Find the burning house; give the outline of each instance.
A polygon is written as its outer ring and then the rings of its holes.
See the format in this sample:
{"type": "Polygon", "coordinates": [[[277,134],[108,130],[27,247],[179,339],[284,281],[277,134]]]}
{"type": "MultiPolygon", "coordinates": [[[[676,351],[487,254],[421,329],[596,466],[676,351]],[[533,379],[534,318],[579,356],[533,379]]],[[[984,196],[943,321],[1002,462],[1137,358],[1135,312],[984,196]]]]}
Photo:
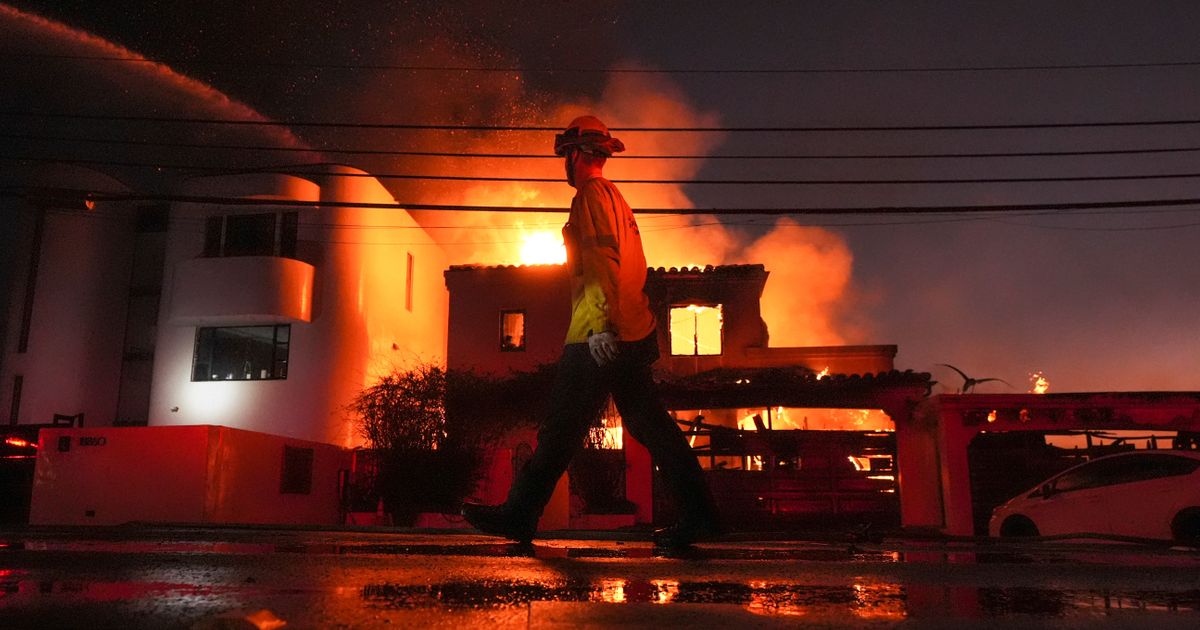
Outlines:
{"type": "MultiPolygon", "coordinates": [[[[659,327],[659,377],[665,398],[708,473],[718,499],[743,526],[766,526],[788,521],[895,517],[898,513],[893,457],[895,425],[928,390],[928,375],[894,372],[895,346],[770,347],[759,304],[769,272],[761,265],[731,265],[700,268],[651,269],[646,287],[659,327]]],[[[527,370],[557,359],[568,318],[569,281],[563,266],[466,266],[452,266],[445,274],[450,295],[448,367],[496,374],[527,370]]],[[[644,448],[622,435],[619,418],[612,410],[597,428],[596,451],[624,451],[607,457],[617,474],[588,473],[585,479],[563,481],[542,526],[578,526],[646,523],[665,518],[671,507],[657,502],[652,465],[644,448]],[[608,479],[607,492],[585,486],[608,479]],[[595,513],[581,494],[602,505],[595,513]],[[613,505],[624,505],[625,513],[612,514],[613,505]]],[[[519,453],[531,450],[532,432],[513,436],[495,452],[489,482],[479,491],[485,501],[501,500],[514,472],[505,462],[520,462],[519,453]]],[[[604,453],[589,453],[582,459],[603,460],[604,453]]]]}

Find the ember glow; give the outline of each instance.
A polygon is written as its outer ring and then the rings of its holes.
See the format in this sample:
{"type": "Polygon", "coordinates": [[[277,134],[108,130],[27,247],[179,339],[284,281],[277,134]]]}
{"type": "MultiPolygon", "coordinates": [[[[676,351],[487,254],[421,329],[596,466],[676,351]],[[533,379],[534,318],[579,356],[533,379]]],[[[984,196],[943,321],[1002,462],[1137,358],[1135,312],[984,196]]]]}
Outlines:
{"type": "Polygon", "coordinates": [[[1040,394],[1045,394],[1049,388],[1049,381],[1041,371],[1030,373],[1031,393],[1040,394]]]}
{"type": "Polygon", "coordinates": [[[520,263],[526,265],[537,265],[544,264],[551,265],[562,264],[566,262],[566,252],[564,244],[560,235],[552,231],[539,231],[525,235],[520,251],[520,263]]]}

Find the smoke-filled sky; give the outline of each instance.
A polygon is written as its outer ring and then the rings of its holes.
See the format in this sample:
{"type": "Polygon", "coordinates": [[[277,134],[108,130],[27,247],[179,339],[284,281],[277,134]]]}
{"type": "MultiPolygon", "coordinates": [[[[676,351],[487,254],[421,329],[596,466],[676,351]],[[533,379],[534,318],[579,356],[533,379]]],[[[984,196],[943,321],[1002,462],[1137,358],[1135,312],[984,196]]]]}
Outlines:
{"type": "MultiPolygon", "coordinates": [[[[840,184],[623,184],[634,208],[850,208],[1051,204],[1198,198],[1200,177],[1158,177],[1200,173],[1200,124],[1000,128],[978,126],[1199,120],[1200,44],[1194,33],[1200,10],[1194,3],[1069,2],[965,3],[602,2],[297,2],[222,8],[218,3],[66,2],[59,0],[0,4],[0,110],[321,121],[560,126],[579,113],[595,112],[613,127],[717,127],[724,133],[618,132],[630,151],[610,162],[607,175],[618,179],[854,181],[840,184]],[[139,55],[164,65],[115,63],[87,57],[139,55]],[[950,183],[943,180],[1091,178],[1107,179],[950,183]],[[746,128],[842,128],[836,131],[736,131],[746,128]],[[966,126],[960,129],[863,130],[878,127],[966,126]],[[693,160],[626,159],[663,154],[705,157],[693,160]],[[813,159],[730,159],[782,155],[813,159]],[[916,179],[939,183],[864,183],[916,179]],[[496,73],[445,68],[504,68],[496,73]]],[[[773,345],[898,344],[897,367],[929,371],[949,390],[961,381],[939,363],[954,364],[976,378],[1001,377],[978,391],[1026,391],[1029,372],[1044,371],[1054,391],[1123,390],[1200,390],[1200,218],[1194,205],[1093,210],[926,215],[904,213],[680,216],[641,215],[650,262],[657,265],[763,262],[771,273],[763,306],[773,345]]],[[[560,177],[560,161],[343,154],[332,148],[549,154],[552,134],[331,129],[205,129],[178,125],[0,116],[1,155],[239,167],[338,161],[375,173],[560,177]],[[306,148],[315,152],[258,152],[47,140],[49,136],[306,148]]],[[[513,227],[558,229],[562,214],[485,215],[426,212],[419,217],[459,262],[494,262],[520,235],[513,227]]],[[[563,183],[385,181],[399,202],[566,207],[572,191],[563,183]]],[[[178,171],[108,167],[136,188],[168,190],[178,171]]]]}

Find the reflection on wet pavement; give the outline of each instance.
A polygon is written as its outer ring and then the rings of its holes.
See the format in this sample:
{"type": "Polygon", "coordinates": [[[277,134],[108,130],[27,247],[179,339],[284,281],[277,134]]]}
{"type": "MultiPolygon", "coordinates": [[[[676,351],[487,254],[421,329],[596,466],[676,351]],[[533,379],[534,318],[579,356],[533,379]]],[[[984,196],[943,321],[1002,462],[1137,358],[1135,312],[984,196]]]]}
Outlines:
{"type": "Polygon", "coordinates": [[[181,627],[232,610],[269,610],[296,627],[429,625],[431,619],[466,627],[476,625],[532,627],[535,613],[593,620],[602,611],[606,623],[658,626],[665,615],[724,615],[722,623],[785,626],[800,621],[846,627],[887,627],[909,622],[980,621],[1092,624],[1115,620],[1149,628],[1200,626],[1200,554],[1121,548],[992,548],[930,544],[864,548],[846,544],[766,543],[706,545],[684,554],[663,554],[644,542],[550,540],[526,547],[473,536],[363,536],[266,534],[227,539],[79,539],[70,536],[4,540],[0,548],[0,627],[74,627],[84,618],[90,627],[181,627]]]}
{"type": "Polygon", "coordinates": [[[864,618],[903,618],[905,614],[903,590],[899,585],[854,585],[842,587],[801,587],[754,581],[746,584],[719,582],[679,582],[672,580],[628,580],[617,578],[604,578],[594,582],[568,581],[558,584],[540,584],[501,581],[485,583],[446,583],[431,585],[373,584],[363,587],[362,598],[373,606],[412,608],[425,606],[464,607],[504,606],[523,605],[538,601],[676,604],[732,604],[760,614],[800,615],[816,612],[850,612],[864,618]]]}

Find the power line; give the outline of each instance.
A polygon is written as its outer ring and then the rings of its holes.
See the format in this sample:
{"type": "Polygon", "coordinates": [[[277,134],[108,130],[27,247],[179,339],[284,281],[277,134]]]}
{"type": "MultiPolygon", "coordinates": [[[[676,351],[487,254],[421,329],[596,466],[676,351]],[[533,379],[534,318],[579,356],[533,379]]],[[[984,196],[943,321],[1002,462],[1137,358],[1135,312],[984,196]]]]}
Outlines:
{"type": "MultiPolygon", "coordinates": [[[[647,208],[635,209],[639,214],[711,215],[827,215],[892,214],[938,214],[1005,213],[1149,208],[1177,208],[1200,206],[1200,198],[1181,198],[1177,199],[1149,199],[1125,201],[1073,202],[1023,204],[980,204],[925,206],[762,207],[647,208]]],[[[103,202],[154,202],[241,206],[323,207],[346,208],[471,212],[561,212],[565,209],[533,206],[489,206],[462,204],[383,203],[338,201],[314,201],[169,194],[141,194],[88,191],[79,189],[53,189],[54,199],[103,202]]],[[[12,186],[0,188],[0,195],[36,200],[39,195],[51,194],[44,190],[12,186]]]]}
{"type": "MultiPolygon", "coordinates": [[[[745,226],[762,227],[771,229],[815,227],[871,227],[922,226],[983,221],[1036,229],[1093,232],[1141,232],[1200,227],[1200,222],[1193,222],[1151,226],[1111,227],[1093,227],[1042,225],[1000,219],[997,213],[979,213],[960,216],[945,214],[921,219],[857,221],[807,221],[803,224],[771,224],[756,220],[715,221],[659,226],[644,224],[646,220],[652,218],[666,218],[670,215],[642,214],[643,232],[648,233],[719,226],[724,227],[745,226]]],[[[442,230],[505,229],[527,231],[561,226],[562,221],[553,222],[474,225],[431,225],[427,224],[399,225],[379,224],[367,225],[314,221],[302,221],[297,224],[306,228],[349,230],[363,229],[376,230],[442,230]]],[[[101,218],[132,220],[130,216],[97,208],[82,213],[77,210],[48,208],[46,212],[95,219],[101,218]]],[[[1032,218],[1064,215],[1061,211],[1047,210],[1005,210],[1002,216],[1032,218]]],[[[423,244],[418,242],[336,240],[311,237],[307,240],[343,244],[423,244]]],[[[1101,208],[1070,211],[1069,216],[1128,214],[1120,208],[1101,208]]],[[[206,223],[206,217],[175,217],[170,218],[171,225],[198,228],[206,223]]],[[[452,240],[440,241],[433,239],[433,243],[439,245],[465,245],[514,244],[519,242],[506,240],[472,242],[452,240]]],[[[1160,207],[1141,210],[1138,214],[1194,212],[1197,208],[1187,209],[1160,207]]],[[[0,189],[0,196],[7,195],[0,189]]]]}
{"type": "MultiPolygon", "coordinates": [[[[1198,152],[1200,147],[1192,146],[1149,148],[1042,151],[976,152],[914,153],[824,154],[756,154],[740,155],[668,154],[634,155],[623,154],[613,158],[620,160],[816,160],[945,159],[1057,157],[1138,155],[1198,152]]],[[[285,147],[258,145],[184,142],[28,134],[16,134],[0,133],[0,138],[47,141],[58,141],[136,146],[299,153],[323,153],[327,154],[470,158],[562,160],[558,156],[543,154],[392,150],[374,149],[285,147]]]]}
{"type": "Polygon", "coordinates": [[[155,59],[121,56],[17,52],[2,52],[0,57],[23,59],[54,59],[124,63],[232,67],[254,67],[353,70],[384,70],[418,72],[582,74],[757,75],[804,74],[870,74],[995,72],[1093,70],[1167,68],[1200,67],[1200,61],[1183,60],[1152,62],[1123,62],[1101,63],[899,67],[819,68],[620,68],[524,66],[467,66],[411,64],[285,62],[247,59],[231,60],[172,58],[155,59]]]}
{"type": "MultiPolygon", "coordinates": [[[[1200,172],[1115,175],[1054,176],[999,177],[987,178],[861,179],[611,179],[615,183],[633,185],[705,185],[782,186],[895,185],[960,185],[1006,183],[1058,183],[1112,181],[1144,181],[1200,178],[1200,172]]],[[[207,166],[164,164],[107,160],[1,156],[0,160],[52,162],[204,172],[220,174],[263,173],[306,176],[353,178],[370,178],[380,180],[472,182],[561,183],[564,177],[524,177],[381,173],[349,173],[302,170],[306,165],[298,165],[249,170],[207,166]]]]}
{"type": "MultiPolygon", "coordinates": [[[[0,116],[59,119],[192,124],[212,124],[246,126],[374,129],[442,131],[515,132],[554,132],[563,130],[560,126],[514,125],[484,125],[433,123],[336,122],[308,120],[259,120],[183,117],[0,110],[0,116]]],[[[869,125],[847,126],[775,126],[717,127],[713,126],[671,127],[610,127],[613,132],[691,133],[726,133],[745,132],[770,133],[869,132],[936,131],[967,131],[990,130],[1098,128],[1195,125],[1200,123],[1200,119],[1161,119],[1156,120],[1029,123],[1000,123],[937,125],[869,125]]]]}

